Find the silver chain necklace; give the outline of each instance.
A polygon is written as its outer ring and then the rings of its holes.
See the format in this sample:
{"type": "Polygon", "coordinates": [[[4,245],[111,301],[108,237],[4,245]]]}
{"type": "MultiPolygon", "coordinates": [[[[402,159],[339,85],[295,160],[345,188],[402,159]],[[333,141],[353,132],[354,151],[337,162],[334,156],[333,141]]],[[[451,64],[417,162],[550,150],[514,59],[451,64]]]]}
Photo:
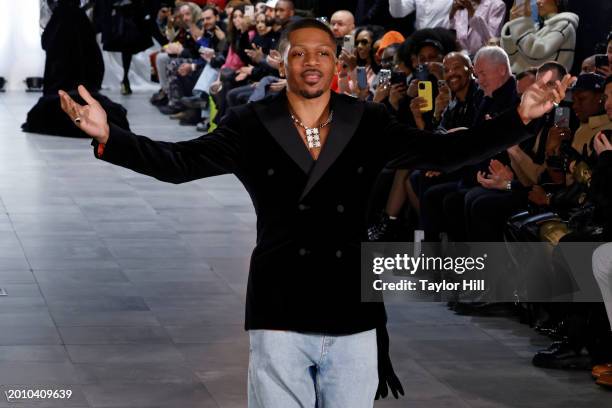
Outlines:
{"type": "Polygon", "coordinates": [[[310,128],[305,126],[294,114],[290,112],[291,117],[294,122],[299,126],[305,129],[306,135],[306,139],[309,149],[319,148],[321,147],[320,134],[320,129],[321,129],[330,124],[333,118],[333,110],[331,110],[328,119],[323,123],[316,127],[310,128]]]}

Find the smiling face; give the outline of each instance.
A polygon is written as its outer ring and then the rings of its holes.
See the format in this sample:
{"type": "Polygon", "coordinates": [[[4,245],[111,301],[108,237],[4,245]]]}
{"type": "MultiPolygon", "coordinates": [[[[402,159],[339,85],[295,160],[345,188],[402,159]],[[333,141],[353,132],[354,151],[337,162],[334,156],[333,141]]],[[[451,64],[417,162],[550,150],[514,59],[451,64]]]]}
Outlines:
{"type": "Polygon", "coordinates": [[[369,59],[372,47],[372,40],[373,38],[372,33],[366,30],[361,30],[355,40],[356,47],[358,55],[361,60],[365,60],[369,59]]]}
{"type": "Polygon", "coordinates": [[[208,9],[204,11],[202,15],[204,24],[204,29],[208,31],[209,31],[213,30],[217,22],[217,21],[216,17],[214,13],[211,9],[208,9]]]}
{"type": "Polygon", "coordinates": [[[493,92],[503,86],[508,79],[509,75],[507,68],[504,64],[496,63],[492,61],[488,61],[487,58],[479,58],[474,65],[474,69],[480,88],[482,89],[486,96],[492,96],[493,92]]]}
{"type": "Polygon", "coordinates": [[[472,74],[472,69],[467,62],[466,58],[457,53],[452,53],[447,55],[443,61],[445,79],[448,86],[453,93],[456,93],[463,89],[468,88],[472,74]]]}
{"type": "Polygon", "coordinates": [[[289,44],[287,48],[280,68],[287,78],[287,85],[288,91],[298,94],[307,99],[317,98],[330,90],[331,83],[336,70],[336,44],[325,31],[315,28],[301,28],[291,33],[289,37],[289,44]]]}

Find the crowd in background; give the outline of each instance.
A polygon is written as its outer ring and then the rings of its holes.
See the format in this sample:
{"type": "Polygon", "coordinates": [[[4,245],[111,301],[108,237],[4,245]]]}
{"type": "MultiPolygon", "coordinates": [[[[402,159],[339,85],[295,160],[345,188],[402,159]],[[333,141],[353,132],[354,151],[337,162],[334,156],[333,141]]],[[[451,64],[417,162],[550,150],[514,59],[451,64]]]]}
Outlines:
{"type": "MultiPolygon", "coordinates": [[[[182,1],[97,0],[94,14],[101,28],[103,49],[122,52],[125,72],[121,93],[132,93],[127,75],[132,55],[150,47],[153,37],[160,47],[150,56],[152,80],[161,87],[149,100],[164,115],[204,132],[211,131],[228,109],[282,93],[287,83],[278,71],[283,57],[277,49],[282,31],[297,18],[317,18],[329,24],[337,41],[338,70],[332,85],[333,91],[384,105],[400,121],[421,129],[447,133],[459,128],[477,126],[515,106],[526,88],[545,77],[552,84],[571,71],[578,79],[564,102],[531,126],[534,137],[471,166],[446,175],[435,169],[390,169],[381,177],[372,206],[370,237],[372,241],[413,240],[415,230],[422,231],[427,242],[501,242],[509,240],[542,241],[554,246],[561,242],[610,242],[612,235],[612,147],[610,140],[612,120],[612,36],[599,38],[583,61],[576,61],[580,16],[570,11],[565,0],[536,0],[536,8],[528,1],[476,0],[405,0],[340,2],[353,4],[352,8],[321,11],[316,2],[283,0],[254,1],[234,0],[182,1]]],[[[533,357],[535,366],[565,368],[592,367],[599,384],[612,386],[612,250],[608,244],[597,250],[592,261],[605,302],[588,304],[562,303],[508,305],[502,304],[449,302],[449,308],[460,314],[527,313],[526,322],[556,341],[533,357]]]]}

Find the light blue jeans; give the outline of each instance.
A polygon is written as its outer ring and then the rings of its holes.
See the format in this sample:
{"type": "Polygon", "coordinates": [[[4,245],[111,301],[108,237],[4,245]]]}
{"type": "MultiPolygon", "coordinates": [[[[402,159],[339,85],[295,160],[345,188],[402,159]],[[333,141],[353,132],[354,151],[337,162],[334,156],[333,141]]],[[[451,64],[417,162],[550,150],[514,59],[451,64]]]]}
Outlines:
{"type": "Polygon", "coordinates": [[[376,331],[375,329],[350,335],[334,336],[315,334],[307,334],[288,331],[260,330],[249,330],[250,350],[248,380],[248,408],[372,408],[378,383],[376,331]]]}

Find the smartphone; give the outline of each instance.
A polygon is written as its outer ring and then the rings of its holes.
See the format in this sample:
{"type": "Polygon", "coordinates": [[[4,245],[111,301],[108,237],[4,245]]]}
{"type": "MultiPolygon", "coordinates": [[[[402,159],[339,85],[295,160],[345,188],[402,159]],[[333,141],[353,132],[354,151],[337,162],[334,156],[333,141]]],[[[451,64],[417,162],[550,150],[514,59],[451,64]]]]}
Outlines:
{"type": "Polygon", "coordinates": [[[427,81],[429,77],[429,73],[428,68],[427,66],[423,64],[419,64],[415,69],[414,78],[420,81],[427,81]]]}
{"type": "Polygon", "coordinates": [[[317,20],[327,25],[328,25],[328,21],[327,17],[317,17],[316,20],[317,20]]]}
{"type": "Polygon", "coordinates": [[[345,35],[343,39],[343,48],[349,53],[353,53],[354,51],[354,37],[351,35],[345,35]]]}
{"type": "Polygon", "coordinates": [[[612,129],[605,129],[607,130],[602,130],[602,132],[608,139],[612,144],[612,129]]]}
{"type": "Polygon", "coordinates": [[[562,106],[555,108],[554,120],[554,124],[556,127],[569,128],[570,122],[570,108],[568,107],[560,107],[562,106]]]}
{"type": "Polygon", "coordinates": [[[368,85],[367,83],[367,79],[366,68],[362,66],[358,66],[356,69],[357,73],[357,84],[359,89],[366,89],[368,85]]]}
{"type": "Polygon", "coordinates": [[[407,75],[403,72],[399,71],[400,72],[394,71],[393,71],[391,75],[390,82],[392,85],[395,84],[406,84],[407,79],[407,75]]]}
{"type": "Polygon", "coordinates": [[[432,85],[431,81],[419,81],[418,86],[418,96],[425,99],[428,104],[420,110],[424,112],[433,110],[433,98],[432,85]]]}
{"type": "Polygon", "coordinates": [[[244,13],[245,17],[249,17],[252,21],[254,19],[255,11],[255,7],[252,5],[245,5],[244,8],[244,13]]]}
{"type": "Polygon", "coordinates": [[[604,55],[596,55],[595,58],[595,66],[598,68],[605,67],[610,65],[608,57],[606,54],[602,54],[604,55]]]}
{"type": "Polygon", "coordinates": [[[444,80],[438,80],[437,85],[438,85],[438,89],[442,88],[442,87],[446,86],[446,81],[444,80]]]}
{"type": "Polygon", "coordinates": [[[387,86],[390,84],[391,74],[392,76],[391,70],[387,69],[381,69],[379,72],[379,85],[382,86],[387,86]]]}
{"type": "Polygon", "coordinates": [[[515,0],[515,7],[524,7],[525,1],[526,0],[515,0]]]}

